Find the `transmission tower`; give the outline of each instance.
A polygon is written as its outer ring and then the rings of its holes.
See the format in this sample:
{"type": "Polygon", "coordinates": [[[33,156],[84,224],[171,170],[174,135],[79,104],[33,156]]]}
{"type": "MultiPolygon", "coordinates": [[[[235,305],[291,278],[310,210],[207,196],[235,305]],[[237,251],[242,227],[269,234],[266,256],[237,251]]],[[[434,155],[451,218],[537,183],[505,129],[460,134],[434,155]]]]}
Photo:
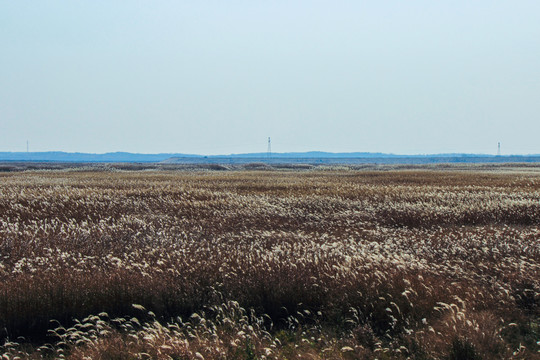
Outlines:
{"type": "Polygon", "coordinates": [[[501,145],[499,141],[498,143],[498,147],[497,156],[501,156],[501,145]]]}
{"type": "Polygon", "coordinates": [[[271,155],[271,139],[272,138],[268,137],[268,141],[267,154],[268,159],[271,155]]]}

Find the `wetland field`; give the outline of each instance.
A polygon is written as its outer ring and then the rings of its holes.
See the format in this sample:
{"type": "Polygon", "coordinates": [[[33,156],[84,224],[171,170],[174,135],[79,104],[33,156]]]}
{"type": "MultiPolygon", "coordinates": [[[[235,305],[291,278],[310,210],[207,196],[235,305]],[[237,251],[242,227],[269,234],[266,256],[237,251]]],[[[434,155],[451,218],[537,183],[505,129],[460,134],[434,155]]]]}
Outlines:
{"type": "Polygon", "coordinates": [[[540,166],[484,168],[471,165],[440,169],[435,167],[352,169],[345,166],[279,170],[261,166],[230,171],[196,170],[121,170],[112,168],[9,171],[0,172],[0,358],[5,359],[386,359],[539,359],[540,351],[540,166]]]}

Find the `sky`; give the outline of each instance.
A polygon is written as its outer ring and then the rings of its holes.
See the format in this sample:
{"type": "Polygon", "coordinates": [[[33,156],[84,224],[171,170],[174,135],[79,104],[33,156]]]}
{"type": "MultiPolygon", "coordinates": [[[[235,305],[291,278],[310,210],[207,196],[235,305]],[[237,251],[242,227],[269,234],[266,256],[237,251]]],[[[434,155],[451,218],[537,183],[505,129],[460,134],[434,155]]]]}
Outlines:
{"type": "Polygon", "coordinates": [[[379,152],[401,154],[466,153],[496,154],[499,141],[502,154],[540,154],[540,0],[501,1],[497,0],[322,1],[314,0],[143,1],[67,0],[0,0],[0,151],[26,151],[27,141],[30,151],[109,152],[216,154],[267,152],[267,137],[271,137],[273,152],[327,151],[332,152],[379,152]]]}

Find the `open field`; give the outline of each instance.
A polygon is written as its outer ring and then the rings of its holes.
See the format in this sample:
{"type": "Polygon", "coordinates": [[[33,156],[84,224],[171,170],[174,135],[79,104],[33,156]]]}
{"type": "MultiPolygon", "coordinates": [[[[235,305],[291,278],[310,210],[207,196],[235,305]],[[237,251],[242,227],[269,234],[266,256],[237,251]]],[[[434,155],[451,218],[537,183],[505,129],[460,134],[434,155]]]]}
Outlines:
{"type": "Polygon", "coordinates": [[[379,171],[329,170],[319,168],[301,171],[105,171],[17,171],[0,173],[0,341],[4,358],[135,359],[488,359],[540,359],[540,172],[537,166],[522,167],[438,169],[434,167],[379,171]]]}

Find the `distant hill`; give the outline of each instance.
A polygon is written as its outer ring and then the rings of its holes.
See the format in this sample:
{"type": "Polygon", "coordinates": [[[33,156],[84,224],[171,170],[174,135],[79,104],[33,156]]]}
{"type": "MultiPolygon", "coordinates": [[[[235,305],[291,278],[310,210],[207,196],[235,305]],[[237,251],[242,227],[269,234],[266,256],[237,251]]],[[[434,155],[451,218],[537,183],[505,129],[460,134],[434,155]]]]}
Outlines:
{"type": "Polygon", "coordinates": [[[58,162],[97,163],[152,163],[175,164],[242,164],[259,162],[272,164],[285,163],[298,164],[302,163],[315,164],[421,164],[444,163],[533,163],[540,162],[540,155],[515,155],[501,156],[477,154],[438,154],[416,155],[405,155],[363,152],[343,153],[335,153],[312,151],[299,153],[273,153],[269,156],[265,153],[257,153],[202,156],[204,155],[162,153],[158,154],[144,154],[121,152],[99,154],[83,153],[51,152],[0,152],[0,161],[58,162]]]}

